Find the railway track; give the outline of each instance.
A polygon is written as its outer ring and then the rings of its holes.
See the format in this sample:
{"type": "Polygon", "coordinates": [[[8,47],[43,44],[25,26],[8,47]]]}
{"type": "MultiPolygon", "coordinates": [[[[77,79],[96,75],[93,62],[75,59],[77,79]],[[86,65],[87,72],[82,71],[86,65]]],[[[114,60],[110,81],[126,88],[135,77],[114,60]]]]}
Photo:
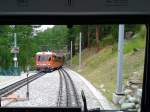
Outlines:
{"type": "Polygon", "coordinates": [[[7,95],[11,94],[22,87],[31,82],[44,75],[46,73],[40,72],[35,74],[31,76],[30,76],[27,78],[25,78],[14,83],[1,89],[0,90],[0,98],[3,97],[7,96],[7,95]]]}
{"type": "Polygon", "coordinates": [[[80,107],[81,105],[79,99],[78,94],[72,79],[71,78],[67,71],[63,69],[59,69],[61,70],[58,70],[60,78],[59,87],[59,92],[57,102],[57,106],[60,107],[64,106],[69,107],[80,107]]]}

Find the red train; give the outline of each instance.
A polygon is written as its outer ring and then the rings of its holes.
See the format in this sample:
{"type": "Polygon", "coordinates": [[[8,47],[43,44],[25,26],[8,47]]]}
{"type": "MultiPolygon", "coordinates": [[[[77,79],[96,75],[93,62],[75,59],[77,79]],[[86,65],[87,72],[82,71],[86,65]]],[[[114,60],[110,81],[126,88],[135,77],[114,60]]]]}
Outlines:
{"type": "Polygon", "coordinates": [[[62,54],[58,54],[53,52],[37,52],[35,56],[36,63],[35,68],[36,66],[36,70],[41,71],[48,71],[58,69],[62,67],[64,63],[64,56],[62,54]]]}

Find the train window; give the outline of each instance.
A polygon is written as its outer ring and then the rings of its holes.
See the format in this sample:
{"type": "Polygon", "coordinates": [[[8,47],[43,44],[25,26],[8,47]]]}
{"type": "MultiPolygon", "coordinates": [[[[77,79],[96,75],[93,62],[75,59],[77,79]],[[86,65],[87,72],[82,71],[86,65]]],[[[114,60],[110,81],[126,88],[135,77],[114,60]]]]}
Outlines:
{"type": "Polygon", "coordinates": [[[40,56],[38,56],[38,61],[40,61],[40,56]]]}
{"type": "Polygon", "coordinates": [[[37,60],[41,62],[48,61],[49,57],[46,55],[41,55],[40,57],[39,55],[39,60],[37,60]]]}
{"type": "Polygon", "coordinates": [[[48,60],[51,61],[51,57],[49,56],[48,60]]]}

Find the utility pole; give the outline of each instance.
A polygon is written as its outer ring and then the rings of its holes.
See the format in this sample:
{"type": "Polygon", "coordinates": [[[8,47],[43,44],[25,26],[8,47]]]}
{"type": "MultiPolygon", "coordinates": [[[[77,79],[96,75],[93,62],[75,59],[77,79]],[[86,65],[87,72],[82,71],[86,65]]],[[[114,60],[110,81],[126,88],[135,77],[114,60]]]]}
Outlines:
{"type": "Polygon", "coordinates": [[[14,45],[12,49],[11,48],[11,53],[14,54],[13,60],[14,62],[14,67],[17,68],[18,66],[18,62],[17,55],[19,52],[19,47],[17,47],[17,36],[15,30],[15,25],[12,25],[12,27],[14,30],[13,37],[14,35],[14,45]]]}
{"type": "Polygon", "coordinates": [[[114,103],[118,104],[117,103],[119,102],[120,98],[122,98],[123,95],[122,90],[122,74],[123,60],[123,52],[124,38],[124,24],[119,24],[119,33],[118,37],[119,35],[118,46],[118,63],[117,74],[116,91],[113,98],[114,103]]]}
{"type": "Polygon", "coordinates": [[[71,66],[72,64],[72,40],[71,42],[71,66]]]}
{"type": "MultiPolygon", "coordinates": [[[[18,67],[17,54],[18,53],[14,53],[14,67],[17,68],[18,67]]],[[[17,48],[17,44],[16,31],[14,34],[14,48],[17,48]]]]}
{"type": "Polygon", "coordinates": [[[116,93],[118,94],[122,94],[122,73],[123,59],[123,52],[124,38],[124,26],[125,25],[121,24],[119,26],[119,34],[118,49],[118,63],[117,78],[117,84],[116,93]]]}
{"type": "Polygon", "coordinates": [[[80,31],[79,43],[79,69],[81,66],[81,51],[82,53],[81,48],[82,47],[81,44],[82,40],[80,39],[82,39],[82,35],[80,31]]]}

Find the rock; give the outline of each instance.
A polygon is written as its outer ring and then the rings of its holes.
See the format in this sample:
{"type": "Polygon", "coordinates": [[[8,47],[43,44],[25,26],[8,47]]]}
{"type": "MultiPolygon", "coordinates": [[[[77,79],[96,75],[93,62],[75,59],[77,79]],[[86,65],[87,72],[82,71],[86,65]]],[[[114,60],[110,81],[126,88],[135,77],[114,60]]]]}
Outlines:
{"type": "Polygon", "coordinates": [[[127,88],[128,87],[130,86],[130,82],[128,80],[126,83],[127,88]]]}
{"type": "Polygon", "coordinates": [[[123,102],[126,103],[130,103],[128,99],[127,99],[123,102]]]}
{"type": "Polygon", "coordinates": [[[137,109],[141,108],[140,107],[139,103],[138,105],[137,103],[135,107],[137,108],[135,109],[137,109]]]}
{"type": "Polygon", "coordinates": [[[139,107],[138,112],[141,112],[141,109],[139,107]]]}
{"type": "Polygon", "coordinates": [[[126,99],[131,99],[129,98],[133,96],[130,95],[125,96],[128,98],[126,99]]]}
{"type": "Polygon", "coordinates": [[[137,89],[136,95],[141,98],[142,96],[142,89],[137,89]]]}
{"type": "Polygon", "coordinates": [[[101,89],[104,88],[104,84],[101,84],[100,87],[101,89]]]}
{"type": "Polygon", "coordinates": [[[138,89],[138,86],[136,85],[131,85],[131,88],[134,89],[138,89]]]}
{"type": "Polygon", "coordinates": [[[119,103],[120,105],[125,102],[126,98],[124,95],[119,101],[119,103]]]}
{"type": "Polygon", "coordinates": [[[129,97],[129,101],[134,103],[138,102],[136,98],[134,97],[129,97]]]}
{"type": "Polygon", "coordinates": [[[133,79],[135,80],[130,80],[129,83],[131,84],[142,85],[142,81],[138,79],[133,79]]]}
{"type": "Polygon", "coordinates": [[[124,95],[125,93],[126,95],[132,93],[132,90],[131,89],[127,89],[124,91],[124,95]]]}
{"type": "Polygon", "coordinates": [[[128,109],[128,112],[137,112],[137,109],[128,109]]]}
{"type": "Polygon", "coordinates": [[[137,97],[136,96],[137,102],[135,103],[140,104],[141,104],[141,98],[137,97]]]}
{"type": "Polygon", "coordinates": [[[113,93],[113,97],[112,100],[114,104],[118,104],[121,98],[125,96],[114,94],[116,93],[113,93]]]}
{"type": "Polygon", "coordinates": [[[121,105],[121,109],[133,109],[135,107],[135,103],[124,103],[121,105]]]}
{"type": "Polygon", "coordinates": [[[129,31],[125,33],[125,36],[127,39],[132,37],[134,34],[134,33],[135,32],[129,31]]]}

